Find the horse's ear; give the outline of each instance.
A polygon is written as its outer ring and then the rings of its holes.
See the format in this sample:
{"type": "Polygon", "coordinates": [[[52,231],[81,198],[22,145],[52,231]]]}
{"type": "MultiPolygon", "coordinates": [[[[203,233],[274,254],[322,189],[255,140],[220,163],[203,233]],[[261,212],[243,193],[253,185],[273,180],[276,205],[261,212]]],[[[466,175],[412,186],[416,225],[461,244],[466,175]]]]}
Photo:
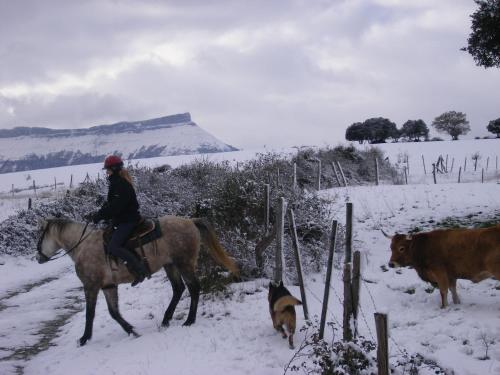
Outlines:
{"type": "Polygon", "coordinates": [[[44,228],[47,222],[47,220],[42,218],[38,218],[37,221],[37,226],[39,230],[40,228],[40,230],[44,228]]]}
{"type": "Polygon", "coordinates": [[[271,289],[274,287],[274,286],[272,281],[270,281],[268,286],[270,290],[271,289]]]}
{"type": "Polygon", "coordinates": [[[280,280],[279,286],[282,287],[284,286],[283,282],[284,281],[280,280]]]}

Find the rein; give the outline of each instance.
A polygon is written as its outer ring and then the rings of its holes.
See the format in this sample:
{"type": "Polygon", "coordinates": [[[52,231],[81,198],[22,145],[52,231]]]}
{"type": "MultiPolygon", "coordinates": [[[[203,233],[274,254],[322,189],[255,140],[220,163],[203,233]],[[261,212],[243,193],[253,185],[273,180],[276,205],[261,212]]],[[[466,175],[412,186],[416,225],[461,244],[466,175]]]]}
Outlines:
{"type": "Polygon", "coordinates": [[[59,259],[69,254],[74,250],[84,241],[92,234],[92,232],[88,233],[84,238],[85,233],[90,222],[88,220],[85,224],[85,225],[79,240],[78,241],[71,249],[67,250],[64,254],[51,258],[48,257],[42,252],[41,245],[43,241],[45,235],[48,229],[49,225],[46,226],[38,242],[37,246],[37,250],[38,254],[44,258],[45,262],[52,261],[59,259]]]}

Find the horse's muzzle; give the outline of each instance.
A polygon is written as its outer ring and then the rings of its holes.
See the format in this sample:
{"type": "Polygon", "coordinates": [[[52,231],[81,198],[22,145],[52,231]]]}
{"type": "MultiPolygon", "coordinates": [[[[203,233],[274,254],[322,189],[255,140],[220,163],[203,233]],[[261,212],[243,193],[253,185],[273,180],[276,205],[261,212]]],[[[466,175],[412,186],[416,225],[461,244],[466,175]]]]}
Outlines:
{"type": "Polygon", "coordinates": [[[39,253],[36,254],[36,259],[40,265],[41,264],[45,263],[49,260],[48,259],[47,257],[42,255],[39,253]]]}

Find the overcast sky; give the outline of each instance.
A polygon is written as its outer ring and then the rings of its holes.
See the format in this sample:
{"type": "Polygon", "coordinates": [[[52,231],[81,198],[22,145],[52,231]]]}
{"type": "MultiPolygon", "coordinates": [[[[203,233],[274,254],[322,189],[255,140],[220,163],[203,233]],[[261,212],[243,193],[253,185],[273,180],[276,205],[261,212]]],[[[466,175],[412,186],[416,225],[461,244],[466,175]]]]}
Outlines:
{"type": "Polygon", "coordinates": [[[471,57],[459,49],[465,45],[470,29],[470,14],[476,9],[473,0],[396,0],[206,1],[104,1],[18,1],[0,0],[0,129],[17,126],[84,127],[126,120],[139,120],[190,111],[195,122],[225,142],[243,148],[313,144],[335,144],[343,139],[347,125],[371,117],[387,117],[399,126],[407,120],[421,118],[430,124],[437,115],[449,110],[465,111],[473,129],[469,137],[488,134],[485,128],[489,120],[500,117],[500,70],[476,67],[471,57]]]}

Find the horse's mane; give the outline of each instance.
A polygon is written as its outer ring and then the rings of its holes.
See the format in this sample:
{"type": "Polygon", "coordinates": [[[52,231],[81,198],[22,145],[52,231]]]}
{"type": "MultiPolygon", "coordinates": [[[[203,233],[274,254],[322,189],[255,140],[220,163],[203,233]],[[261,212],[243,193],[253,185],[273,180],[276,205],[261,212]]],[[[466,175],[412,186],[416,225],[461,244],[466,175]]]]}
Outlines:
{"type": "Polygon", "coordinates": [[[48,229],[56,231],[59,235],[61,233],[68,224],[75,223],[71,220],[66,218],[51,218],[47,220],[48,229]]]}

